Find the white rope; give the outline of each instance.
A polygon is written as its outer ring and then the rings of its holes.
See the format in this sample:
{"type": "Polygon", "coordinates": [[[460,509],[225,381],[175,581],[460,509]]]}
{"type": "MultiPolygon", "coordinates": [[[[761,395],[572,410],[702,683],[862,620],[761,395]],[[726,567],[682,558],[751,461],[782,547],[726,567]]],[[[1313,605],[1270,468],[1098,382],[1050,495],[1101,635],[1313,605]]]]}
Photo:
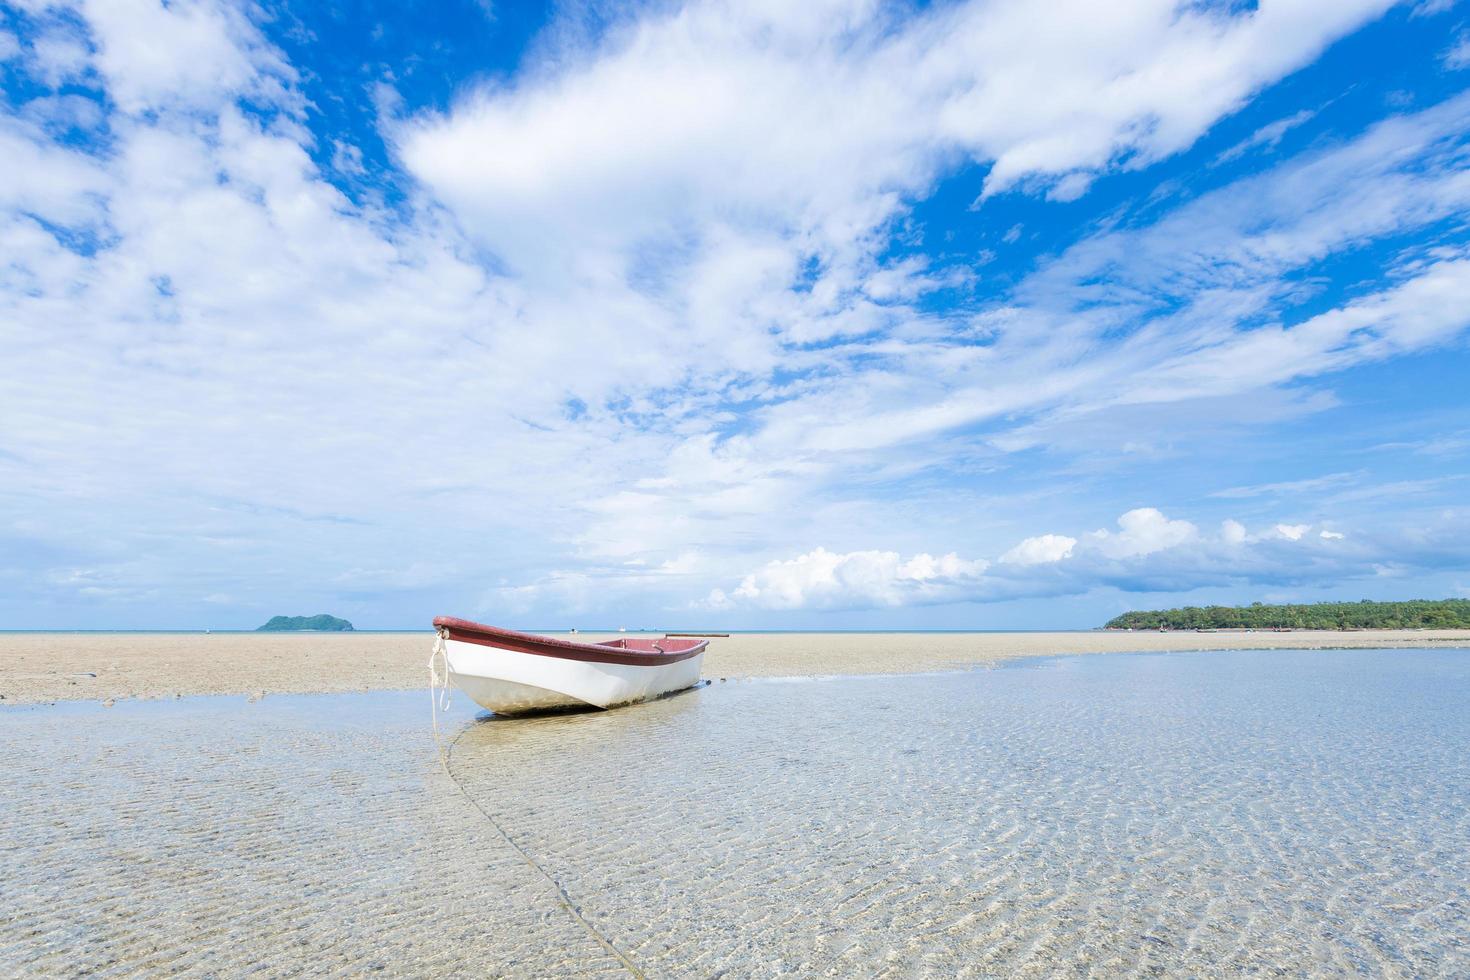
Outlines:
{"type": "Polygon", "coordinates": [[[430,676],[431,714],[436,741],[440,741],[440,731],[438,716],[441,711],[447,713],[451,705],[451,694],[446,640],[448,634],[447,629],[441,627],[436,632],[436,638],[428,664],[430,676]],[[443,673],[441,678],[438,667],[441,660],[443,665],[443,673]]]}
{"type": "Polygon", "coordinates": [[[646,974],[620,949],[605,936],[583,913],[561,881],[536,860],[509,832],[499,819],[466,790],[454,773],[451,761],[451,755],[459,740],[469,729],[465,728],[445,747],[441,746],[440,759],[446,775],[465,800],[479,812],[499,835],[529,867],[543,877],[553,890],[557,905],[587,932],[593,940],[612,956],[637,980],[646,980],[646,974]]]}
{"type": "Polygon", "coordinates": [[[455,745],[469,728],[462,729],[447,746],[442,739],[438,718],[440,712],[448,712],[450,705],[450,682],[446,643],[448,631],[442,627],[437,630],[435,643],[428,662],[433,728],[441,764],[452,785],[491,825],[528,865],[542,876],[554,890],[557,903],[572,919],[582,926],[601,947],[616,959],[636,980],[645,980],[645,975],[633,961],[606,937],[583,914],[559,880],[533,858],[529,852],[513,838],[499,820],[474,797],[467,792],[454,774],[450,757],[455,745]]]}

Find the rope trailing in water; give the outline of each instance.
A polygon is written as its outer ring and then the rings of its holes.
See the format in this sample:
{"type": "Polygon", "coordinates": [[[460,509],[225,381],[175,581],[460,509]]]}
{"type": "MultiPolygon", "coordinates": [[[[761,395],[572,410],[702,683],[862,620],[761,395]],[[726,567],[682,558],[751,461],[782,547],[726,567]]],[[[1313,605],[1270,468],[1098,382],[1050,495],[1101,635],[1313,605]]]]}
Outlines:
{"type": "Polygon", "coordinates": [[[533,858],[508,832],[498,819],[468,793],[453,772],[450,762],[454,747],[467,729],[462,731],[446,746],[441,738],[438,717],[439,712],[449,709],[449,669],[446,644],[447,631],[440,628],[429,663],[431,703],[435,739],[441,764],[452,785],[485,819],[526,864],[543,878],[556,893],[558,905],[576,922],[608,953],[619,961],[629,974],[641,980],[646,980],[646,976],[640,968],[584,917],[561,882],[533,858]],[[441,676],[438,666],[442,661],[443,671],[441,676]]]}
{"type": "Polygon", "coordinates": [[[446,644],[448,633],[447,628],[441,627],[436,630],[436,638],[428,664],[430,677],[431,713],[435,738],[439,746],[442,760],[444,752],[439,727],[438,716],[441,711],[447,712],[451,706],[449,667],[446,644]],[[443,673],[441,677],[437,666],[442,662],[443,666],[443,673]]]}

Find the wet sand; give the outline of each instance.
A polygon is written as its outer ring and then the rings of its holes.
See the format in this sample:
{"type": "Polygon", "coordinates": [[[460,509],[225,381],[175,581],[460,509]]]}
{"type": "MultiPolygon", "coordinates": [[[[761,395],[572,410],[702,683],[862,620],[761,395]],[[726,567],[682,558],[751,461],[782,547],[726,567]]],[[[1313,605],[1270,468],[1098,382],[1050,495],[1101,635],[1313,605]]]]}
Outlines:
{"type": "MultiPolygon", "coordinates": [[[[0,634],[0,704],[232,694],[320,693],[407,689],[425,685],[431,633],[390,633],[304,634],[97,634],[29,633],[0,634]]],[[[1019,658],[1066,654],[1297,648],[1414,648],[1470,645],[1470,630],[1427,631],[1154,633],[1150,632],[882,633],[820,633],[744,634],[711,640],[703,675],[712,678],[891,674],[939,671],[993,665],[1019,658]]],[[[579,639],[603,639],[611,634],[582,634],[579,639]]]]}

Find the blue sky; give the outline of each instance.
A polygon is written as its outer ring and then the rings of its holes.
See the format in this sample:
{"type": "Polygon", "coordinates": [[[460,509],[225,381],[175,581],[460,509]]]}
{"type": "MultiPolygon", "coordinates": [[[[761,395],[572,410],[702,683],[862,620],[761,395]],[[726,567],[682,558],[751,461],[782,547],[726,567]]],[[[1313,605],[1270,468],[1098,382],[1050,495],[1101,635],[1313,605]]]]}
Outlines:
{"type": "Polygon", "coordinates": [[[1128,608],[1194,603],[1470,595],[1470,9],[1447,1],[979,3],[355,3],[26,2],[0,12],[0,628],[252,627],[275,613],[333,612],[368,628],[418,627],[439,613],[523,626],[942,628],[1088,627],[1128,608]]]}

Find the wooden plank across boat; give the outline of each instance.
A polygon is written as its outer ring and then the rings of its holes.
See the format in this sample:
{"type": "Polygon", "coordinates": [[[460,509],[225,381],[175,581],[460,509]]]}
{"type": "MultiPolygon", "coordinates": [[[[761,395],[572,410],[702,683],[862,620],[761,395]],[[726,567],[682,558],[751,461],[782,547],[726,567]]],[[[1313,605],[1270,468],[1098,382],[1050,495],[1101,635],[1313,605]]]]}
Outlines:
{"type": "Polygon", "coordinates": [[[505,714],[584,704],[604,708],[641,701],[693,686],[699,681],[708,640],[694,637],[627,637],[593,643],[575,641],[515,631],[451,617],[436,617],[433,622],[442,643],[448,679],[483,708],[505,714]]]}

